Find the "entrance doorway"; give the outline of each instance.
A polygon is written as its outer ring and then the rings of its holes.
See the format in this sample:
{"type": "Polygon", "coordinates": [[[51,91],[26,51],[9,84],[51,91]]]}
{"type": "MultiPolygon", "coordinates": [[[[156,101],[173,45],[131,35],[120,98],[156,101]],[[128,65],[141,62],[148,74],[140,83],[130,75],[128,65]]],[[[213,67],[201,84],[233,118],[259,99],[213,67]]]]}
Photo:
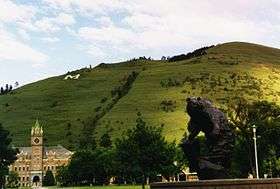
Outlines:
{"type": "Polygon", "coordinates": [[[32,182],[33,180],[33,186],[36,185],[34,186],[39,186],[40,178],[39,176],[34,176],[32,182]]]}

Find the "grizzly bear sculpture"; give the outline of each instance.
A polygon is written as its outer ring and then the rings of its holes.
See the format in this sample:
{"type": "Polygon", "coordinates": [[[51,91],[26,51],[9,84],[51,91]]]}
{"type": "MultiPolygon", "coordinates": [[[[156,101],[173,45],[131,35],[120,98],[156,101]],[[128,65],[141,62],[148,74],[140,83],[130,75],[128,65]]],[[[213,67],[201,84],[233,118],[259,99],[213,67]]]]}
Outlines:
{"type": "Polygon", "coordinates": [[[187,103],[186,110],[190,117],[190,120],[188,124],[188,132],[189,134],[187,138],[183,139],[181,146],[183,150],[185,155],[189,161],[189,164],[191,171],[197,172],[199,180],[224,179],[230,178],[229,170],[231,163],[231,158],[233,153],[234,145],[234,135],[229,126],[228,120],[227,119],[223,112],[213,106],[211,102],[205,99],[199,98],[188,98],[187,103]],[[203,150],[205,154],[201,154],[201,144],[197,137],[200,132],[203,132],[205,135],[205,143],[206,149],[203,150]]]}

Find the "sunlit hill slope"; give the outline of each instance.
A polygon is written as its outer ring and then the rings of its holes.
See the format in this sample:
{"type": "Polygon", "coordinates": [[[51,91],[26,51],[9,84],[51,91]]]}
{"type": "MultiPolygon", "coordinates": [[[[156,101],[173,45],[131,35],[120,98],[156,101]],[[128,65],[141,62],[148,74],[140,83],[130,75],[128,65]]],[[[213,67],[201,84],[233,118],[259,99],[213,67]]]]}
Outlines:
{"type": "Polygon", "coordinates": [[[47,145],[60,144],[69,145],[66,132],[68,123],[71,123],[71,130],[74,143],[82,129],[82,122],[88,118],[96,118],[97,125],[93,132],[97,141],[103,133],[108,132],[114,139],[120,136],[125,130],[134,126],[137,112],[141,113],[148,124],[156,126],[163,126],[163,131],[168,140],[180,140],[184,132],[188,118],[185,112],[185,99],[189,96],[200,96],[208,98],[214,102],[216,106],[226,107],[228,103],[239,97],[245,98],[251,101],[260,100],[274,101],[279,104],[280,100],[280,50],[259,45],[246,43],[235,42],[218,45],[209,49],[202,56],[176,62],[160,61],[137,60],[113,64],[102,64],[92,69],[82,69],[69,73],[73,75],[80,74],[80,78],[76,80],[64,80],[65,75],[54,77],[27,85],[17,89],[9,94],[0,96],[0,122],[12,133],[15,145],[21,146],[28,145],[30,129],[37,117],[44,127],[47,145]]]}

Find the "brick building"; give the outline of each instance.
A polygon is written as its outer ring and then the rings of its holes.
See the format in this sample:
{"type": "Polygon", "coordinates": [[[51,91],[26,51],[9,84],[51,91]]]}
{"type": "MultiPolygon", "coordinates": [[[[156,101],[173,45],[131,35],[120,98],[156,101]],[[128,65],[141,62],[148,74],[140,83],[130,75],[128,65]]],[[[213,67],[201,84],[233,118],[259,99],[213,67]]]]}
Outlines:
{"type": "Polygon", "coordinates": [[[20,186],[42,186],[42,180],[47,170],[51,170],[55,177],[58,167],[67,165],[68,164],[73,153],[60,145],[47,147],[44,147],[43,142],[43,129],[37,120],[35,124],[31,130],[31,147],[19,147],[19,154],[17,154],[17,159],[9,168],[10,171],[14,171],[18,173],[20,180],[20,186]]]}

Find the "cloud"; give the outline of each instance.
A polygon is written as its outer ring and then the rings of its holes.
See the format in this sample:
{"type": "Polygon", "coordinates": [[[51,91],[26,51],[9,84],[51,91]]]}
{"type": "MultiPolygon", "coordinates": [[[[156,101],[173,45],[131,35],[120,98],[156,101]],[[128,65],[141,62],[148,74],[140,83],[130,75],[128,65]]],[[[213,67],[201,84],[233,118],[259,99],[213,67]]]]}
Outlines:
{"type": "Polygon", "coordinates": [[[124,5],[125,1],[117,0],[66,0],[43,0],[44,3],[49,6],[55,9],[61,10],[67,12],[71,12],[71,13],[75,12],[81,15],[86,16],[106,15],[110,12],[123,10],[124,5]]]}
{"type": "Polygon", "coordinates": [[[60,41],[60,39],[56,37],[46,37],[42,38],[43,43],[44,42],[51,43],[55,43],[60,41]]]}
{"type": "Polygon", "coordinates": [[[1,9],[0,14],[0,21],[5,22],[21,22],[29,20],[35,16],[36,10],[33,6],[24,5],[20,5],[16,4],[9,0],[0,0],[0,5],[1,9]]]}
{"type": "Polygon", "coordinates": [[[75,24],[76,21],[75,20],[73,16],[69,14],[64,13],[60,13],[55,19],[54,17],[54,22],[58,24],[68,26],[66,25],[71,25],[75,24]]]}
{"type": "MultiPolygon", "coordinates": [[[[62,27],[69,26],[75,24],[75,19],[73,15],[62,12],[57,12],[52,9],[48,9],[44,6],[38,6],[39,2],[36,4],[30,5],[15,3],[9,0],[0,0],[0,22],[14,24],[18,29],[23,34],[22,30],[34,32],[39,32],[54,33],[61,30],[62,27]]],[[[27,32],[23,35],[27,36],[27,32]]]]}
{"type": "Polygon", "coordinates": [[[107,26],[99,28],[91,27],[83,27],[79,29],[78,34],[81,38],[89,41],[95,43],[100,43],[107,44],[115,46],[122,45],[128,45],[132,43],[133,43],[135,35],[132,31],[124,28],[113,26],[107,26]]]}
{"type": "Polygon", "coordinates": [[[15,61],[24,62],[41,63],[45,62],[48,58],[47,55],[44,54],[17,40],[14,35],[11,34],[2,28],[0,28],[0,61],[15,61]]]}
{"type": "Polygon", "coordinates": [[[18,29],[18,31],[17,31],[20,37],[24,40],[30,40],[30,36],[29,35],[26,31],[22,29],[18,29]]]}
{"type": "Polygon", "coordinates": [[[30,66],[33,68],[41,68],[45,67],[45,64],[39,63],[34,63],[30,66]]]}
{"type": "Polygon", "coordinates": [[[44,3],[49,6],[53,8],[54,9],[61,9],[65,11],[68,11],[72,9],[72,1],[70,0],[43,0],[44,3]]]}
{"type": "Polygon", "coordinates": [[[34,25],[36,26],[38,30],[48,33],[52,33],[56,32],[60,30],[60,27],[55,24],[54,19],[46,17],[45,17],[41,19],[37,21],[36,21],[34,25]]]}
{"type": "Polygon", "coordinates": [[[36,26],[38,30],[48,33],[54,33],[58,31],[60,31],[62,26],[67,26],[72,25],[76,22],[73,16],[69,14],[64,13],[60,13],[58,16],[52,17],[44,17],[39,20],[36,21],[34,25],[36,26]]]}
{"type": "MultiPolygon", "coordinates": [[[[243,1],[243,0],[232,1],[212,0],[207,1],[163,0],[136,0],[132,1],[126,0],[115,1],[111,4],[109,9],[104,9],[105,4],[93,1],[78,1],[71,0],[71,8],[81,10],[87,3],[87,10],[105,10],[100,17],[94,18],[100,25],[82,27],[77,31],[79,37],[87,43],[89,48],[93,45],[103,49],[103,52],[108,54],[115,50],[119,51],[121,57],[123,52],[128,53],[139,52],[139,54],[147,52],[157,56],[164,53],[180,51],[186,52],[191,49],[206,45],[232,41],[245,41],[259,43],[264,43],[268,45],[278,45],[272,40],[272,36],[275,40],[279,32],[280,27],[274,27],[280,23],[280,2],[269,0],[261,0],[257,3],[252,0],[243,1]],[[112,9],[116,13],[111,13],[112,9]]],[[[96,16],[97,11],[91,13],[96,16]]]]}
{"type": "Polygon", "coordinates": [[[97,47],[93,45],[92,45],[87,49],[87,53],[91,55],[92,57],[97,58],[103,58],[107,55],[106,54],[102,49],[97,47]]]}
{"type": "Polygon", "coordinates": [[[56,26],[53,21],[53,20],[47,17],[45,17],[35,22],[35,26],[36,26],[38,30],[48,33],[52,33],[56,32],[60,30],[60,27],[56,26]]]}
{"type": "Polygon", "coordinates": [[[114,25],[114,24],[111,18],[107,16],[102,16],[95,19],[97,21],[99,25],[104,27],[105,25],[105,27],[114,25]]]}

